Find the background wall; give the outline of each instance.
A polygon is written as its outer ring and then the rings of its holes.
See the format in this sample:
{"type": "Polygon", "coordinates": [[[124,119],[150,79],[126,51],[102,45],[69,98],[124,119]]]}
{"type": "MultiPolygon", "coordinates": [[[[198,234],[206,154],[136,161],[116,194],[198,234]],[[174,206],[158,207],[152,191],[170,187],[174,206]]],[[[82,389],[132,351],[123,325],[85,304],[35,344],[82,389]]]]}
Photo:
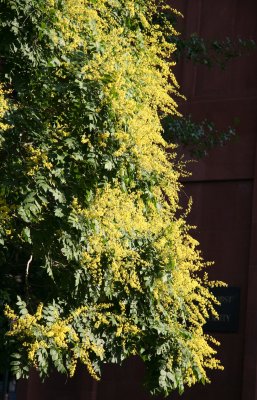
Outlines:
{"type": "MultiPolygon", "coordinates": [[[[184,62],[179,71],[181,86],[188,99],[184,109],[200,119],[206,117],[216,122],[222,130],[236,118],[240,120],[237,137],[224,147],[213,150],[207,158],[200,162],[191,166],[192,175],[185,184],[186,195],[193,195],[194,202],[190,219],[198,228],[196,233],[206,258],[215,261],[215,267],[210,270],[210,275],[214,278],[223,280],[232,286],[239,287],[241,292],[239,328],[235,333],[215,334],[222,344],[219,353],[225,368],[224,372],[214,373],[212,377],[213,383],[205,387],[197,386],[181,398],[188,399],[252,400],[257,399],[256,383],[257,343],[257,236],[256,216],[257,204],[257,145],[257,81],[256,77],[257,65],[256,54],[231,61],[223,73],[218,67],[210,70],[204,66],[196,67],[184,62]]],[[[218,0],[211,2],[204,0],[183,1],[186,35],[195,32],[208,39],[231,37],[257,38],[257,5],[255,0],[218,0]]]]}
{"type": "MultiPolygon", "coordinates": [[[[199,385],[184,394],[180,400],[257,400],[257,259],[257,78],[257,55],[250,55],[230,62],[224,72],[217,68],[197,67],[188,62],[182,62],[177,69],[177,74],[183,93],[187,96],[188,102],[181,105],[181,110],[192,113],[197,119],[206,118],[215,121],[220,128],[226,128],[236,118],[240,119],[237,137],[227,146],[213,150],[206,158],[198,163],[191,164],[192,176],[186,180],[182,201],[186,203],[190,195],[194,200],[190,221],[198,227],[195,235],[200,241],[203,252],[206,259],[215,261],[215,266],[209,270],[212,278],[226,281],[229,285],[239,287],[241,293],[238,331],[231,333],[217,333],[216,337],[222,342],[219,353],[226,371],[211,373],[212,383],[204,387],[199,385]]],[[[142,388],[143,366],[139,361],[131,359],[122,368],[115,366],[105,367],[101,383],[95,383],[81,370],[74,379],[66,382],[64,377],[56,376],[41,384],[36,374],[32,374],[29,383],[21,382],[18,387],[18,400],[67,400],[71,399],[96,400],[117,400],[124,399],[146,400],[151,398],[142,388]]],[[[257,39],[257,0],[175,0],[169,2],[184,13],[184,34],[189,35],[195,31],[205,38],[245,37],[257,39]]],[[[173,394],[168,399],[177,399],[177,395],[173,394]]]]}

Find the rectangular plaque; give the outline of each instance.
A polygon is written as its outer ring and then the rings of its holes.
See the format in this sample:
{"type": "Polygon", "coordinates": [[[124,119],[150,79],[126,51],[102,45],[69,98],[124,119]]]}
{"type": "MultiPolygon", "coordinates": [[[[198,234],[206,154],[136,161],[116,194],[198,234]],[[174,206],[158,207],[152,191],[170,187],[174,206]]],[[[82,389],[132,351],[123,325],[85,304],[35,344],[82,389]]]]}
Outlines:
{"type": "Polygon", "coordinates": [[[204,332],[221,332],[234,333],[238,331],[239,325],[240,299],[240,287],[218,287],[211,290],[220,303],[220,306],[215,306],[215,308],[219,314],[218,318],[211,316],[207,321],[204,327],[204,332]]]}

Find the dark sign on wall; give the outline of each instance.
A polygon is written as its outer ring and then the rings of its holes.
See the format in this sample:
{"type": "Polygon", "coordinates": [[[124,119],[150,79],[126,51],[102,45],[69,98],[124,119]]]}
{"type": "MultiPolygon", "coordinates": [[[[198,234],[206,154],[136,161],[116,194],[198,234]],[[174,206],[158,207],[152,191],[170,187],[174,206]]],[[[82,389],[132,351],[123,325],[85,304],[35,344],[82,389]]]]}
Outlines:
{"type": "Polygon", "coordinates": [[[218,313],[218,318],[211,316],[205,325],[203,329],[207,332],[221,332],[234,333],[238,331],[239,323],[240,301],[240,288],[236,287],[221,287],[217,288],[213,288],[212,291],[215,296],[220,301],[220,306],[215,307],[218,313]]]}

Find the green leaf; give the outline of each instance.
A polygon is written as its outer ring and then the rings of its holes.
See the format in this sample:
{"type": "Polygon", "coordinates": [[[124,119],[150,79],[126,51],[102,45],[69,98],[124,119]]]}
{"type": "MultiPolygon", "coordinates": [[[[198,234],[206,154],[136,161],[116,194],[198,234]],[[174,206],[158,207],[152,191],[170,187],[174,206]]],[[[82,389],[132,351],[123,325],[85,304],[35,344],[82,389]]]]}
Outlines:
{"type": "Polygon", "coordinates": [[[114,165],[112,161],[108,160],[107,160],[104,165],[104,168],[107,170],[111,171],[113,169],[114,165]]]}
{"type": "Polygon", "coordinates": [[[22,236],[25,241],[31,244],[32,242],[30,234],[30,229],[27,225],[24,229],[23,227],[22,234],[22,236]]]}
{"type": "Polygon", "coordinates": [[[56,216],[62,218],[64,215],[61,208],[56,208],[54,213],[55,215],[56,216]]]}

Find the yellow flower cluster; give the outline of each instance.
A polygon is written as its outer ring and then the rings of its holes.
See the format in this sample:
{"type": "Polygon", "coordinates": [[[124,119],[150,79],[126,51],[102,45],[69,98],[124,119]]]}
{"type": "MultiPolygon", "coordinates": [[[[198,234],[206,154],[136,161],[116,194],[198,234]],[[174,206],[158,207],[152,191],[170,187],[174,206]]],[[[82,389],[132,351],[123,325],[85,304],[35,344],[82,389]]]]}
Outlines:
{"type": "MultiPolygon", "coordinates": [[[[127,293],[134,289],[141,291],[140,275],[141,269],[151,265],[147,261],[143,262],[137,249],[131,249],[127,238],[150,237],[155,237],[154,246],[158,252],[162,265],[172,264],[170,274],[155,280],[152,290],[161,318],[162,310],[170,310],[170,315],[166,319],[171,331],[176,332],[183,328],[183,317],[191,324],[192,337],[190,346],[195,362],[207,380],[205,367],[214,368],[221,368],[220,363],[212,356],[216,353],[208,343],[209,338],[203,334],[202,327],[210,314],[217,315],[213,305],[215,298],[208,290],[208,278],[205,272],[203,281],[197,274],[209,263],[204,263],[200,253],[197,249],[198,242],[188,234],[188,228],[183,219],[174,219],[171,209],[164,206],[158,210],[154,206],[146,211],[140,192],[125,193],[120,188],[107,185],[103,190],[99,189],[94,201],[88,209],[83,209],[75,198],[73,202],[73,212],[101,228],[92,233],[87,239],[87,245],[88,251],[84,253],[83,260],[85,267],[90,270],[97,284],[101,285],[104,271],[101,262],[101,255],[108,254],[113,257],[110,266],[113,278],[112,283],[120,282],[127,293]],[[181,315],[181,327],[174,319],[174,315],[181,315]],[[184,303],[184,317],[181,313],[181,298],[184,303]]],[[[195,373],[188,367],[187,383],[191,386],[196,380],[195,373]]],[[[120,324],[116,333],[117,337],[126,336],[127,326],[120,324]]],[[[134,332],[140,334],[137,327],[133,327],[134,332]]]]}
{"type": "MultiPolygon", "coordinates": [[[[78,200],[74,198],[72,213],[79,217],[82,216],[94,226],[100,226],[100,230],[96,229],[87,237],[86,242],[87,251],[84,251],[82,262],[86,268],[90,271],[93,277],[100,286],[103,274],[101,259],[104,254],[109,258],[113,284],[121,282],[127,292],[132,288],[142,291],[138,274],[142,266],[148,266],[147,261],[142,260],[138,249],[131,247],[131,241],[141,238],[156,237],[162,232],[165,226],[162,218],[162,212],[153,207],[150,213],[147,214],[144,202],[141,198],[142,193],[138,192],[130,193],[123,192],[119,186],[113,187],[106,185],[104,190],[98,189],[94,202],[88,208],[84,209],[78,204],[78,200]]],[[[169,225],[167,219],[165,225],[169,225]]],[[[158,239],[155,246],[158,246],[158,239]]]]}
{"type": "MultiPolygon", "coordinates": [[[[5,115],[9,108],[8,101],[6,97],[6,96],[9,92],[9,91],[4,89],[2,84],[0,82],[0,130],[4,131],[11,127],[7,124],[3,122],[3,119],[5,115]]],[[[1,144],[1,136],[0,138],[0,146],[1,144]]]]}
{"type": "MultiPolygon", "coordinates": [[[[13,337],[15,336],[23,338],[23,346],[27,353],[28,360],[30,364],[37,368],[39,352],[43,349],[50,349],[55,348],[59,351],[69,351],[67,366],[70,376],[74,375],[78,361],[82,362],[87,368],[92,377],[98,380],[99,378],[94,368],[91,358],[92,353],[103,360],[104,349],[101,343],[95,343],[86,329],[80,331],[80,334],[76,333],[73,324],[80,319],[89,318],[90,309],[86,306],[80,307],[76,309],[66,318],[62,319],[57,311],[52,314],[54,322],[45,322],[43,312],[43,305],[40,303],[34,315],[27,313],[21,316],[17,315],[8,305],[5,308],[5,316],[11,321],[11,327],[7,335],[13,337]],[[35,331],[37,333],[35,339],[35,331]]],[[[126,312],[124,304],[120,304],[121,309],[121,313],[117,315],[107,310],[112,306],[109,304],[98,304],[92,312],[91,308],[91,318],[93,319],[95,328],[98,329],[103,325],[105,326],[110,324],[110,319],[115,318],[117,323],[116,332],[116,336],[121,338],[124,346],[129,338],[138,336],[140,331],[136,325],[125,316],[126,312]]]]}
{"type": "MultiPolygon", "coordinates": [[[[108,105],[116,117],[117,123],[116,132],[120,132],[122,137],[120,150],[115,155],[120,155],[127,149],[132,147],[136,156],[142,154],[141,159],[149,166],[149,159],[156,160],[154,166],[158,168],[159,160],[156,154],[151,154],[154,148],[156,153],[159,145],[166,147],[160,136],[160,123],[157,111],[177,114],[177,106],[171,94],[177,94],[178,84],[170,68],[174,64],[165,62],[171,56],[175,49],[174,44],[168,43],[163,36],[158,27],[150,26],[144,11],[135,0],[126,3],[131,14],[139,19],[149,34],[137,31],[129,30],[121,26],[112,10],[116,7],[122,11],[122,4],[108,0],[98,0],[93,3],[89,0],[66,0],[61,11],[57,11],[57,30],[63,39],[62,50],[63,54],[68,58],[76,51],[92,52],[92,47],[88,48],[88,38],[96,44],[89,61],[85,59],[85,63],[81,66],[80,77],[86,82],[102,83],[102,88],[104,95],[101,106],[108,105]],[[142,49],[136,44],[142,42],[142,49]],[[128,124],[128,132],[123,128],[128,124]],[[124,142],[126,134],[128,140],[124,142]],[[132,46],[137,46],[136,50],[132,46]],[[151,147],[154,142],[155,146],[151,147]]],[[[56,73],[65,77],[68,73],[73,71],[74,66],[63,57],[60,61],[61,65],[56,73]]],[[[165,158],[159,148],[160,159],[164,162],[165,158]]],[[[86,143],[87,138],[83,137],[81,143],[86,143]]],[[[49,1],[50,6],[54,6],[53,1],[49,1]]],[[[152,1],[152,7],[154,12],[155,6],[152,1]]],[[[177,34],[173,29],[171,34],[177,34]]],[[[104,140],[101,145],[105,146],[104,140]]]]}
{"type": "Polygon", "coordinates": [[[28,165],[32,165],[29,170],[28,169],[27,175],[32,176],[34,176],[37,171],[39,170],[40,166],[40,164],[47,169],[50,170],[52,169],[53,165],[49,160],[47,154],[40,149],[39,148],[35,148],[31,145],[27,145],[26,149],[29,154],[27,158],[28,162],[28,165]]]}

